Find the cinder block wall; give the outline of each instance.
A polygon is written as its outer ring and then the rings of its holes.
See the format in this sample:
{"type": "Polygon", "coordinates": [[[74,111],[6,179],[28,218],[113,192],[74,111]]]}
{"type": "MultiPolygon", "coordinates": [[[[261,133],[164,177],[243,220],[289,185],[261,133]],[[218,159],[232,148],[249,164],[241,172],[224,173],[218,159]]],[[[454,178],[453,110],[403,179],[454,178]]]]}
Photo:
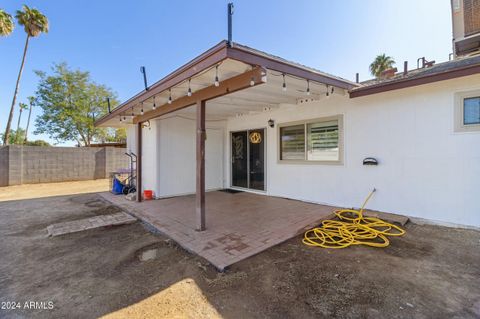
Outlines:
{"type": "Polygon", "coordinates": [[[0,147],[0,186],[3,186],[8,185],[9,171],[8,172],[9,164],[8,166],[9,152],[8,147],[0,147]]]}
{"type": "Polygon", "coordinates": [[[0,186],[16,185],[23,184],[86,180],[108,178],[109,173],[118,169],[128,167],[128,157],[124,155],[126,149],[122,148],[104,147],[100,148],[54,147],[28,146],[12,145],[0,147],[0,186]]]}

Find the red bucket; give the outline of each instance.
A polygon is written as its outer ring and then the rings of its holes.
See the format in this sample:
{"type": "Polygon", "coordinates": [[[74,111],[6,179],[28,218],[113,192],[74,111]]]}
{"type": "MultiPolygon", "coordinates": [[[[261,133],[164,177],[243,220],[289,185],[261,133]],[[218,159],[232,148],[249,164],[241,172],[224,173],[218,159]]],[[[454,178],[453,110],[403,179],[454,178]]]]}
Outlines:
{"type": "Polygon", "coordinates": [[[143,195],[144,195],[144,199],[146,200],[150,200],[153,199],[153,191],[151,190],[144,190],[143,195]]]}

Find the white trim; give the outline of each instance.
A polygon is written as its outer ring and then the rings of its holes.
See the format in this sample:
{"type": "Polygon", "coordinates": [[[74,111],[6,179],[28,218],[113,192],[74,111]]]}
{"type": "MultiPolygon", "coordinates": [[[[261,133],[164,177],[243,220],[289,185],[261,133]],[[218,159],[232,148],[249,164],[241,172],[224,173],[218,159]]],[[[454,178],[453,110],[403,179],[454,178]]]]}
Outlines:
{"type": "Polygon", "coordinates": [[[480,89],[475,90],[466,91],[458,92],[454,93],[454,117],[453,115],[454,121],[454,132],[480,132],[480,124],[464,124],[464,100],[468,98],[480,97],[480,89]]]}

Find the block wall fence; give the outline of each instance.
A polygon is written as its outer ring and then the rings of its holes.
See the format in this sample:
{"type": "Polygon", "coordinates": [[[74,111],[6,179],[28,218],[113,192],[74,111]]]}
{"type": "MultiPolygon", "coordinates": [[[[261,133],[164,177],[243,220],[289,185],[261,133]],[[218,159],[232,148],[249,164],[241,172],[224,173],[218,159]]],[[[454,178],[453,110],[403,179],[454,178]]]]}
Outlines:
{"type": "Polygon", "coordinates": [[[40,183],[101,179],[109,177],[109,173],[120,168],[128,168],[129,163],[125,148],[105,147],[53,147],[8,145],[0,147],[0,186],[40,183]]]}

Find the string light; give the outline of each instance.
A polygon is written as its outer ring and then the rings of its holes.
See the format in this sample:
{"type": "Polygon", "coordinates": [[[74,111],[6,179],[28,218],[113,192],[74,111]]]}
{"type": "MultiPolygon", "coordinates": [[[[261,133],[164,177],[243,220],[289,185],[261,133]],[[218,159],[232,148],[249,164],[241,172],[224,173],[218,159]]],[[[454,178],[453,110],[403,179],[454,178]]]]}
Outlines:
{"type": "Polygon", "coordinates": [[[330,94],[329,93],[329,87],[330,86],[326,85],[326,96],[328,99],[330,94]]]}
{"type": "Polygon", "coordinates": [[[134,117],[134,108],[132,106],[132,117],[134,117]]]}
{"type": "Polygon", "coordinates": [[[251,77],[250,84],[250,86],[254,86],[255,83],[254,78],[255,77],[251,77]]]}
{"type": "Polygon", "coordinates": [[[307,85],[306,94],[309,95],[310,95],[310,87],[309,83],[310,83],[308,79],[307,81],[307,85]]]}
{"type": "Polygon", "coordinates": [[[121,115],[119,121],[122,122],[122,118],[121,115]]]}
{"type": "Polygon", "coordinates": [[[188,89],[187,96],[191,97],[190,96],[192,95],[191,84],[191,79],[189,79],[188,84],[188,89]]]}
{"type": "Polygon", "coordinates": [[[331,92],[332,96],[334,92],[334,87],[332,85],[331,92]]]}
{"type": "Polygon", "coordinates": [[[143,106],[143,102],[141,102],[141,110],[140,114],[143,115],[144,113],[143,106]]]}
{"type": "Polygon", "coordinates": [[[155,96],[153,96],[153,110],[155,110],[156,109],[155,96]]]}
{"type": "Polygon", "coordinates": [[[282,74],[283,78],[283,82],[282,89],[284,92],[287,90],[285,79],[285,74],[282,74]]]}
{"type": "Polygon", "coordinates": [[[214,84],[217,88],[219,85],[218,69],[219,65],[216,66],[215,80],[214,84]]]}
{"type": "Polygon", "coordinates": [[[123,121],[126,121],[126,116],[124,114],[123,121]]]}
{"type": "Polygon", "coordinates": [[[171,104],[172,102],[171,88],[170,90],[169,88],[169,93],[168,104],[171,104]]]}

